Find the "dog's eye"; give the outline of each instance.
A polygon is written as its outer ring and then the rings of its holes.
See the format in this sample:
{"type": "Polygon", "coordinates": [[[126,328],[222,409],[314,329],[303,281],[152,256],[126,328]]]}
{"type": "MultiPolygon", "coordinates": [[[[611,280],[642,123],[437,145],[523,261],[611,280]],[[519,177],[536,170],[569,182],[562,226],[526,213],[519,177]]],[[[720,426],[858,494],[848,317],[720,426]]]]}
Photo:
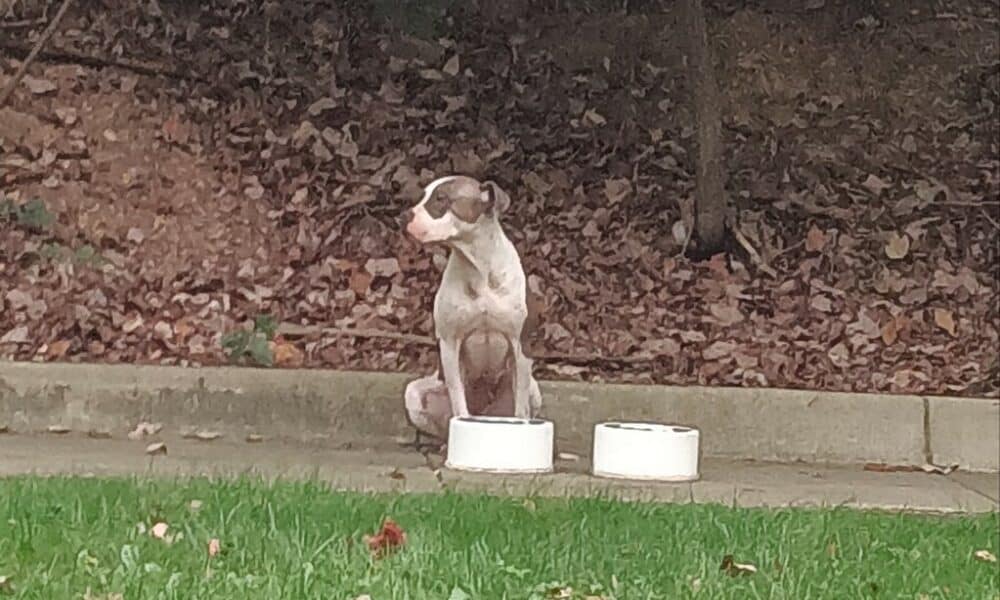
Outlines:
{"type": "Polygon", "coordinates": [[[425,209],[432,218],[437,219],[443,217],[447,210],[447,204],[443,197],[439,195],[433,195],[426,203],[424,207],[425,209]]]}

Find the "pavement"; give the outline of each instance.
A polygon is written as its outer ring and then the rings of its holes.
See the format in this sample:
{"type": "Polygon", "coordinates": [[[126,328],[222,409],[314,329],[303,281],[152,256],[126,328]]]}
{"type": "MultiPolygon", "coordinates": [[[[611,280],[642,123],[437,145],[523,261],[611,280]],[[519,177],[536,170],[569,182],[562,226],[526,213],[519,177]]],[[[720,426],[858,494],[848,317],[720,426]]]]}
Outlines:
{"type": "Polygon", "coordinates": [[[545,475],[503,475],[458,472],[441,468],[442,456],[426,454],[402,446],[402,440],[377,437],[338,444],[293,442],[270,439],[253,442],[227,435],[210,441],[161,433],[139,440],[69,431],[65,433],[0,433],[0,476],[30,475],[131,476],[176,478],[193,476],[230,477],[249,474],[267,479],[313,479],[329,483],[333,489],[369,492],[438,493],[445,491],[476,492],[498,495],[587,496],[601,495],[625,500],[679,503],[715,503],[738,507],[844,507],[941,513],[985,513],[1000,511],[1000,473],[954,472],[944,475],[915,472],[881,472],[865,470],[861,464],[782,464],[708,457],[702,460],[700,480],[692,483],[654,483],[599,479],[588,474],[588,456],[564,457],[556,462],[556,473],[545,475]],[[157,441],[166,444],[166,454],[147,455],[146,448],[157,441]]]}
{"type": "MultiPolygon", "coordinates": [[[[881,394],[837,393],[799,390],[610,384],[542,381],[543,417],[554,422],[557,448],[579,454],[589,452],[594,424],[611,420],[642,420],[699,427],[704,457],[765,462],[854,464],[871,462],[897,466],[954,465],[967,472],[1000,472],[1000,400],[993,398],[959,398],[881,394]]],[[[414,374],[220,367],[192,368],[130,365],[0,362],[0,426],[21,433],[43,432],[54,426],[81,432],[100,430],[122,435],[142,421],[162,423],[165,431],[179,432],[190,427],[214,429],[240,440],[249,433],[301,443],[322,442],[331,447],[372,439],[392,439],[412,433],[404,417],[402,392],[414,374]]]]}

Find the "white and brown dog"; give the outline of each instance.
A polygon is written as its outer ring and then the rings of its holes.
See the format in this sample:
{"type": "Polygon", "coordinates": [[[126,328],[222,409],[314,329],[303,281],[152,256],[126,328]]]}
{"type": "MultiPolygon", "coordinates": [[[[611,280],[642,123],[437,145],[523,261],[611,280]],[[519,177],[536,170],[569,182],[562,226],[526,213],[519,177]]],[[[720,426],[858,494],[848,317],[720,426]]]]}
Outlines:
{"type": "Polygon", "coordinates": [[[528,418],[535,416],[541,407],[541,394],[532,373],[533,361],[524,354],[522,340],[528,315],[526,276],[516,249],[500,226],[499,217],[511,204],[509,196],[492,181],[481,182],[468,176],[447,176],[426,185],[421,201],[403,215],[406,232],[422,244],[444,244],[451,251],[434,301],[433,316],[436,337],[439,343],[439,367],[436,374],[410,382],[405,391],[405,405],[409,421],[418,431],[446,440],[451,416],[489,415],[528,418]]]}

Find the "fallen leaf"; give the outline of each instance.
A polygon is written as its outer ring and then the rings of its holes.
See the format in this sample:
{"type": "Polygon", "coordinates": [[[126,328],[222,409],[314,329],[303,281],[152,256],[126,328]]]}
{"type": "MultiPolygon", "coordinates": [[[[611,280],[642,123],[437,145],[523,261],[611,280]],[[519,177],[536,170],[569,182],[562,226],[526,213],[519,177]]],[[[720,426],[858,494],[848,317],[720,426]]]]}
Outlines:
{"type": "Polygon", "coordinates": [[[24,76],[22,81],[32,94],[41,95],[52,92],[58,89],[54,83],[44,78],[37,78],[29,76],[24,76]]]}
{"type": "Polygon", "coordinates": [[[71,430],[70,428],[60,424],[56,424],[48,426],[47,431],[54,434],[64,434],[70,432],[71,430]]]}
{"type": "Polygon", "coordinates": [[[568,364],[549,364],[544,367],[557,374],[569,377],[577,377],[584,373],[588,372],[589,368],[585,366],[572,365],[568,364]]]}
{"type": "Polygon", "coordinates": [[[709,310],[712,315],[719,324],[726,327],[740,323],[744,320],[744,316],[737,305],[732,303],[714,303],[709,306],[709,310]]]}
{"type": "Polygon", "coordinates": [[[400,272],[399,260],[395,258],[371,258],[365,264],[365,270],[373,276],[380,277],[392,277],[400,272]]]}
{"type": "Polygon", "coordinates": [[[812,225],[807,234],[805,244],[805,249],[809,252],[820,252],[826,245],[827,241],[827,237],[825,232],[814,225],[812,225]]]}
{"type": "Polygon", "coordinates": [[[676,220],[671,229],[674,240],[677,244],[683,244],[687,239],[687,229],[683,220],[676,220]]]}
{"type": "Polygon", "coordinates": [[[392,470],[388,475],[389,479],[400,480],[405,480],[406,478],[405,474],[397,467],[392,470]]]}
{"type": "Polygon", "coordinates": [[[312,116],[318,116],[325,111],[335,109],[337,105],[336,101],[330,97],[323,97],[311,104],[307,109],[308,114],[312,116]]]}
{"type": "Polygon", "coordinates": [[[156,442],[148,445],[145,450],[146,454],[151,456],[162,455],[167,455],[167,445],[163,442],[156,442]]]}
{"type": "Polygon", "coordinates": [[[894,260],[898,260],[906,257],[909,251],[910,243],[909,237],[905,234],[901,235],[894,232],[890,234],[884,249],[887,257],[894,260]]]}
{"type": "Polygon", "coordinates": [[[873,174],[869,174],[865,181],[861,185],[877,196],[881,194],[881,192],[893,186],[889,183],[888,183],[880,178],[873,174]]]}
{"type": "Polygon", "coordinates": [[[702,355],[703,358],[710,361],[717,360],[731,355],[736,348],[736,344],[724,341],[716,341],[703,350],[702,355]]]}
{"type": "Polygon", "coordinates": [[[127,435],[128,439],[135,441],[143,438],[148,435],[154,435],[160,431],[163,427],[162,423],[151,423],[143,421],[137,424],[134,430],[127,435]]]}
{"type": "Polygon", "coordinates": [[[28,330],[27,326],[20,326],[12,329],[5,333],[0,339],[0,344],[5,343],[12,343],[19,344],[28,342],[28,330]]]}
{"type": "Polygon", "coordinates": [[[295,345],[288,342],[272,342],[272,347],[273,361],[276,366],[296,368],[303,366],[305,359],[305,354],[295,345]]]}
{"type": "Polygon", "coordinates": [[[997,563],[998,559],[995,555],[988,550],[984,549],[973,552],[975,558],[981,561],[991,563],[997,563]]]}
{"type": "Polygon", "coordinates": [[[58,340],[48,345],[48,348],[46,354],[47,358],[51,360],[57,360],[63,358],[66,354],[71,346],[71,342],[67,340],[58,340]]]}
{"type": "Polygon", "coordinates": [[[365,535],[363,539],[369,547],[371,551],[376,558],[381,557],[397,549],[405,544],[406,538],[405,532],[391,519],[386,518],[377,534],[370,536],[365,535]]]}
{"type": "Polygon", "coordinates": [[[131,333],[137,330],[143,325],[144,321],[141,315],[137,315],[134,317],[126,321],[122,324],[122,331],[127,334],[131,333]]]}
{"type": "Polygon", "coordinates": [[[921,466],[921,470],[930,474],[947,475],[957,470],[959,464],[952,464],[943,466],[928,463],[921,466]]]}
{"type": "Polygon", "coordinates": [[[832,301],[827,297],[819,294],[812,297],[810,301],[810,306],[814,309],[821,312],[828,313],[832,311],[832,301]]]}
{"type": "Polygon", "coordinates": [[[207,551],[209,558],[214,557],[219,554],[221,548],[221,544],[218,538],[213,538],[209,540],[207,547],[207,551]]]}
{"type": "Polygon", "coordinates": [[[729,575],[734,577],[740,575],[746,575],[756,573],[757,569],[753,564],[745,563],[739,563],[735,561],[732,555],[726,554],[719,569],[724,571],[729,575]]]}
{"type": "Polygon", "coordinates": [[[444,73],[450,76],[456,76],[460,69],[460,65],[459,56],[456,54],[451,57],[445,64],[442,69],[444,73]]]}
{"type": "Polygon", "coordinates": [[[881,337],[885,345],[890,346],[897,340],[899,332],[898,327],[897,320],[892,317],[881,329],[881,337]]]}
{"type": "Polygon", "coordinates": [[[188,507],[191,512],[197,512],[203,507],[203,502],[199,500],[195,499],[190,501],[188,507]]]}
{"type": "Polygon", "coordinates": [[[952,312],[948,310],[940,308],[934,308],[934,321],[937,326],[948,333],[953,337],[956,337],[956,324],[952,312]]]}
{"type": "Polygon", "coordinates": [[[893,465],[882,463],[866,463],[863,468],[864,471],[885,473],[900,472],[916,472],[921,470],[921,467],[913,465],[893,465]]]}
{"type": "Polygon", "coordinates": [[[356,294],[363,297],[367,295],[371,283],[374,278],[369,273],[362,271],[354,271],[349,278],[349,284],[351,289],[356,294]]]}
{"type": "Polygon", "coordinates": [[[604,191],[605,196],[611,204],[616,204],[626,197],[632,190],[631,182],[628,179],[621,178],[617,179],[606,179],[604,191]]]}
{"type": "Polygon", "coordinates": [[[209,430],[197,429],[183,432],[182,437],[189,439],[196,439],[202,441],[213,441],[223,437],[221,432],[209,430]]]}
{"type": "Polygon", "coordinates": [[[258,443],[263,441],[263,436],[259,434],[254,433],[250,433],[246,435],[245,441],[249,443],[258,443]]]}
{"type": "Polygon", "coordinates": [[[158,539],[164,539],[169,528],[167,524],[163,522],[156,522],[150,530],[150,534],[154,537],[158,539]]]}

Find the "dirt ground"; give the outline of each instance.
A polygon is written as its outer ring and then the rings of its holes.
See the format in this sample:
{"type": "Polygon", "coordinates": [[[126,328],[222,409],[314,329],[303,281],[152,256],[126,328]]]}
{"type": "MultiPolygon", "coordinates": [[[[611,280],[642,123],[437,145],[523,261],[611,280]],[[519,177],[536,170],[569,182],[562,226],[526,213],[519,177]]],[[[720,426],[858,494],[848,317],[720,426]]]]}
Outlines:
{"type": "MultiPolygon", "coordinates": [[[[542,312],[531,346],[542,377],[873,391],[997,395],[1000,200],[998,4],[983,1],[843,2],[729,2],[710,11],[723,102],[729,188],[746,244],[706,261],[688,259],[694,166],[689,155],[692,129],[681,15],[674,3],[645,2],[626,13],[523,1],[498,14],[476,15],[474,3],[442,20],[431,42],[396,31],[352,3],[142,3],[108,1],[75,6],[0,118],[0,358],[200,365],[228,362],[222,337],[265,313],[283,324],[270,347],[277,366],[429,371],[434,363],[434,348],[404,334],[430,335],[430,307],[443,259],[403,238],[395,218],[432,178],[458,171],[498,181],[516,200],[503,222],[522,255],[542,312]]],[[[0,19],[0,90],[44,26],[16,23],[39,16],[15,1],[0,19]]]]}

